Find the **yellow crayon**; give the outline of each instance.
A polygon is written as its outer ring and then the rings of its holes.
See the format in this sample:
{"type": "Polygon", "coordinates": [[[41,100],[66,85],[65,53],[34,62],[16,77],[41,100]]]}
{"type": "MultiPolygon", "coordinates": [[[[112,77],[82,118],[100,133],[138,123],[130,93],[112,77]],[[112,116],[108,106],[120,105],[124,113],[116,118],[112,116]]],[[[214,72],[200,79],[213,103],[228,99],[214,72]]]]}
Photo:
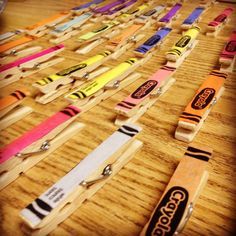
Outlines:
{"type": "Polygon", "coordinates": [[[200,28],[196,26],[194,26],[185,32],[185,33],[176,44],[172,47],[170,51],[167,52],[167,58],[173,56],[177,59],[178,58],[183,55],[188,48],[190,44],[191,44],[193,40],[195,40],[198,35],[200,31],[200,28]]]}
{"type": "Polygon", "coordinates": [[[109,51],[105,51],[103,52],[98,54],[83,61],[79,64],[63,70],[55,74],[49,76],[36,82],[36,84],[41,85],[39,86],[44,86],[55,81],[60,79],[72,73],[80,70],[85,68],[86,67],[96,63],[106,57],[110,55],[112,53],[109,51]]]}
{"type": "Polygon", "coordinates": [[[76,39],[79,41],[83,41],[81,42],[88,40],[101,33],[104,32],[113,27],[116,25],[120,24],[119,23],[118,21],[111,21],[107,23],[98,28],[83,35],[76,39]]]}
{"type": "Polygon", "coordinates": [[[131,15],[132,15],[140,11],[142,11],[147,8],[148,8],[149,5],[148,4],[144,4],[140,6],[133,10],[132,9],[127,11],[127,12],[122,14],[118,17],[118,21],[120,19],[123,19],[130,16],[131,15]]]}
{"type": "Polygon", "coordinates": [[[114,68],[103,74],[94,79],[93,81],[80,88],[76,91],[72,93],[67,96],[70,99],[76,100],[78,99],[82,99],[92,95],[101,89],[108,83],[118,76],[123,74],[126,71],[139,60],[135,58],[131,58],[120,64],[114,68]]]}

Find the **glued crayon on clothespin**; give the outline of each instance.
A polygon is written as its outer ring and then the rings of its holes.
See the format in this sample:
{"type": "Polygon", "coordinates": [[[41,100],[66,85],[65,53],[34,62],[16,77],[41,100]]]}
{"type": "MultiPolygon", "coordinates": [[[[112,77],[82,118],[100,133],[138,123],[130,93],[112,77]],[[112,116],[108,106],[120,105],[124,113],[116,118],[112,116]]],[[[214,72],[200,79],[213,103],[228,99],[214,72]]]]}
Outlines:
{"type": "Polygon", "coordinates": [[[133,73],[137,67],[141,65],[147,61],[151,57],[147,57],[139,60],[136,58],[131,58],[123,62],[112,69],[97,77],[90,82],[84,85],[76,90],[65,96],[66,99],[71,103],[75,104],[81,108],[83,113],[98,104],[102,101],[108,98],[139,78],[142,76],[138,73],[133,73]]]}
{"type": "Polygon", "coordinates": [[[120,24],[118,21],[114,21],[114,20],[103,24],[99,27],[77,38],[77,40],[80,45],[79,48],[74,52],[81,54],[85,54],[89,52],[94,48],[102,43],[106,41],[120,32],[120,29],[113,29],[120,24]],[[100,37],[103,36],[105,34],[106,32],[106,37],[100,37]]]}
{"type": "Polygon", "coordinates": [[[161,28],[152,36],[140,46],[134,50],[135,55],[139,57],[143,57],[151,53],[156,49],[161,46],[162,43],[166,36],[170,33],[172,29],[167,27],[162,27],[164,28],[161,28]]]}
{"type": "Polygon", "coordinates": [[[117,20],[122,22],[126,22],[135,18],[136,17],[140,16],[150,5],[151,4],[145,3],[137,7],[134,7],[131,9],[122,14],[118,17],[117,16],[117,20]]]}
{"type": "Polygon", "coordinates": [[[229,18],[233,11],[233,8],[226,8],[212,21],[208,24],[207,29],[206,35],[213,36],[215,37],[223,28],[227,23],[229,20],[229,18]]]}
{"type": "Polygon", "coordinates": [[[224,90],[224,82],[228,74],[215,70],[211,72],[211,73],[201,86],[194,97],[191,101],[187,106],[182,114],[179,119],[178,126],[175,133],[175,138],[187,142],[191,142],[200,129],[211,110],[218,100],[222,94],[224,90]]]}
{"type": "Polygon", "coordinates": [[[105,1],[103,0],[93,0],[89,2],[73,8],[71,9],[72,13],[78,15],[86,12],[90,10],[92,6],[93,7],[94,7],[99,4],[105,1]]]}
{"type": "Polygon", "coordinates": [[[118,103],[115,107],[115,111],[118,115],[114,123],[119,126],[127,122],[131,122],[133,123],[139,119],[158,99],[162,95],[166,92],[175,81],[176,80],[172,77],[177,68],[173,67],[163,66],[154,74],[147,80],[138,87],[138,88],[122,101],[118,103]]]}
{"type": "Polygon", "coordinates": [[[200,31],[200,28],[196,26],[194,26],[185,32],[181,38],[178,41],[171,49],[171,50],[167,52],[166,56],[168,63],[167,61],[167,65],[176,67],[176,68],[180,66],[185,59],[191,52],[194,48],[198,42],[196,39],[200,31]]]}
{"type": "Polygon", "coordinates": [[[138,18],[133,21],[137,22],[141,22],[143,23],[148,21],[155,22],[155,21],[163,12],[165,8],[165,6],[161,5],[159,5],[154,8],[147,11],[141,15],[137,17],[138,18]]]}
{"type": "Polygon", "coordinates": [[[13,38],[14,36],[19,35],[24,32],[23,30],[19,29],[12,31],[1,34],[0,35],[0,44],[2,44],[13,38]]]}
{"type": "Polygon", "coordinates": [[[110,58],[111,52],[109,51],[105,51],[100,53],[85,60],[78,64],[71,67],[65,69],[55,74],[49,76],[43,79],[40,79],[32,85],[37,88],[41,92],[35,97],[36,101],[40,103],[45,104],[52,101],[63,94],[79,86],[85,82],[92,79],[102,73],[103,73],[109,69],[108,67],[99,67],[110,58]]]}
{"type": "Polygon", "coordinates": [[[25,98],[25,97],[29,96],[29,92],[27,90],[23,89],[19,89],[8,95],[0,99],[0,130],[4,129],[14,123],[21,119],[32,112],[33,111],[31,107],[23,106],[21,104],[25,98]]]}
{"type": "Polygon", "coordinates": [[[29,35],[33,36],[40,37],[44,35],[49,32],[50,28],[53,27],[71,15],[71,13],[70,11],[66,11],[52,16],[37,23],[33,25],[29,26],[25,28],[25,32],[29,35]]]}
{"type": "Polygon", "coordinates": [[[144,30],[150,26],[150,22],[146,22],[148,23],[135,23],[126,29],[124,29],[121,33],[114,37],[109,40],[108,41],[106,46],[105,47],[109,50],[113,52],[112,56],[110,56],[114,59],[116,59],[117,58],[131,47],[144,37],[144,35],[139,33],[144,30]]]}
{"type": "Polygon", "coordinates": [[[105,18],[109,19],[113,19],[118,16],[124,12],[124,10],[127,10],[131,8],[133,4],[137,2],[137,0],[129,0],[125,1],[121,4],[120,5],[110,9],[110,10],[104,13],[105,18]]]}
{"type": "Polygon", "coordinates": [[[13,41],[8,42],[0,45],[0,59],[2,60],[6,58],[8,56],[12,56],[19,55],[21,56],[29,54],[36,51],[35,47],[29,47],[32,41],[37,39],[36,37],[27,35],[25,36],[23,36],[13,41]]]}
{"type": "Polygon", "coordinates": [[[82,30],[83,30],[89,26],[90,26],[90,24],[86,25],[84,25],[93,15],[93,13],[89,12],[88,12],[76,17],[75,17],[71,20],[58,25],[52,30],[49,32],[52,36],[52,39],[50,39],[50,42],[55,43],[59,43],[68,39],[76,35],[82,30]]]}
{"type": "Polygon", "coordinates": [[[211,159],[213,150],[208,147],[201,145],[195,145],[197,144],[188,146],[187,150],[184,156],[180,161],[163,194],[160,200],[152,214],[149,220],[141,232],[140,236],[165,235],[176,235],[180,234],[183,230],[189,219],[194,209],[195,205],[202,190],[206,184],[209,175],[207,169],[208,161],[211,159]]]}
{"type": "Polygon", "coordinates": [[[187,30],[196,25],[196,23],[198,23],[200,19],[201,14],[207,9],[204,7],[198,7],[196,8],[195,8],[191,14],[185,19],[181,25],[181,29],[183,30],[187,30]]]}
{"type": "Polygon", "coordinates": [[[61,44],[56,46],[46,49],[42,51],[23,58],[17,60],[11,63],[4,65],[0,67],[0,88],[12,83],[20,79],[35,73],[41,70],[56,64],[65,59],[61,57],[54,57],[63,50],[64,50],[64,45],[61,44]]]}
{"type": "Polygon", "coordinates": [[[173,20],[176,20],[179,14],[178,13],[178,12],[182,6],[182,4],[178,3],[176,4],[170,9],[168,13],[167,13],[160,19],[159,20],[157,24],[162,27],[166,26],[170,26],[173,20]]]}
{"type": "Polygon", "coordinates": [[[92,11],[97,14],[106,14],[104,13],[109,12],[109,10],[124,3],[126,1],[127,1],[129,0],[124,0],[124,1],[120,0],[116,0],[114,1],[109,3],[105,5],[100,7],[101,6],[93,8],[92,7],[92,11]]]}
{"type": "Polygon", "coordinates": [[[74,106],[69,106],[58,112],[38,125],[15,140],[0,149],[0,190],[6,186],[19,177],[20,174],[23,173],[35,165],[59,147],[69,139],[76,133],[85,125],[77,122],[72,122],[76,119],[81,110],[74,106]]]}
{"type": "Polygon", "coordinates": [[[141,128],[132,124],[126,124],[120,128],[104,141],[94,150],[82,160],[69,172],[45,192],[37,198],[20,212],[20,216],[24,221],[24,231],[33,235],[46,235],[56,228],[58,224],[59,224],[67,218],[87,199],[93,196],[108,181],[121,170],[123,166],[127,164],[138,150],[142,147],[142,142],[141,142],[135,138],[141,130],[141,128]]]}
{"type": "Polygon", "coordinates": [[[220,70],[224,72],[231,72],[231,73],[235,70],[236,58],[236,31],[233,31],[233,32],[230,37],[230,38],[226,44],[220,56],[219,61],[219,62],[221,66],[220,70]]]}

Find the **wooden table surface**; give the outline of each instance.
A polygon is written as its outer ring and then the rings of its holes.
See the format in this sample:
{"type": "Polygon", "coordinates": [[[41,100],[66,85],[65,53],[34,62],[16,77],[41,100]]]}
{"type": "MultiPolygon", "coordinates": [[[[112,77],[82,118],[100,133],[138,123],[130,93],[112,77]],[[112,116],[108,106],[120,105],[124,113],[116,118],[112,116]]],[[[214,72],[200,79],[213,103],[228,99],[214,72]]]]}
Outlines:
{"type": "MultiPolygon", "coordinates": [[[[186,60],[178,69],[175,75],[176,83],[140,118],[138,123],[142,126],[143,130],[138,138],[144,143],[143,147],[125,167],[91,198],[87,201],[57,228],[51,235],[138,235],[149,218],[183,155],[188,144],[177,140],[173,137],[180,114],[213,68],[217,65],[219,54],[235,25],[235,11],[229,22],[216,38],[207,37],[204,33],[208,22],[212,19],[226,7],[231,6],[236,10],[235,4],[218,3],[204,14],[199,24],[202,30],[197,46],[186,60]]],[[[117,129],[114,123],[115,115],[114,106],[157,70],[165,61],[165,53],[180,36],[180,24],[194,8],[198,6],[199,1],[185,1],[181,11],[181,15],[173,25],[173,30],[161,49],[156,51],[151,60],[137,70],[144,75],[140,79],[92,109],[78,117],[77,120],[84,123],[86,127],[57,150],[5,188],[0,193],[0,218],[1,224],[0,229],[1,235],[22,235],[21,228],[22,221],[18,215],[21,210],[68,172],[81,160],[117,129]]],[[[236,86],[235,75],[231,74],[226,81],[225,86],[226,90],[217,104],[213,109],[193,142],[205,144],[214,149],[213,157],[208,164],[209,179],[196,205],[193,213],[182,235],[233,235],[235,226],[236,210],[235,198],[236,194],[235,173],[236,169],[235,148],[235,90],[236,86]]],[[[60,11],[72,8],[86,1],[69,0],[65,1],[47,0],[43,1],[33,0],[9,0],[6,9],[0,17],[0,28],[2,33],[19,28],[23,28],[60,11]]],[[[28,98],[24,103],[33,107],[34,112],[1,132],[0,145],[7,144],[54,113],[67,105],[66,101],[61,97],[47,105],[37,104],[33,98],[28,98]]],[[[1,97],[22,86],[26,86],[32,93],[32,97],[37,91],[30,85],[39,79],[76,63],[103,50],[104,45],[99,46],[86,55],[79,55],[72,51],[77,45],[75,38],[65,41],[66,50],[60,54],[67,58],[62,62],[1,89],[1,97]]],[[[109,66],[114,66],[133,55],[131,49],[117,60],[104,63],[109,66]]],[[[49,36],[44,36],[33,43],[46,47],[51,45],[48,41],[49,36]]],[[[146,36],[143,41],[152,35],[156,29],[154,25],[145,31],[146,36]]],[[[155,1],[160,4],[165,1],[155,1]]]]}

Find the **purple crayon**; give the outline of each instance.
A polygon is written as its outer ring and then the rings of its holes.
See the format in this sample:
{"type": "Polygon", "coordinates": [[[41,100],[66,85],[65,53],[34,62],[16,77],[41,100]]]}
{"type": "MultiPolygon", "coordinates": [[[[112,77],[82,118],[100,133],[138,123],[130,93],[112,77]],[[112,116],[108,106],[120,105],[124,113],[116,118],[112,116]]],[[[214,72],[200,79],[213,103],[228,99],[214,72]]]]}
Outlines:
{"type": "Polygon", "coordinates": [[[134,50],[137,55],[141,55],[142,56],[148,52],[155,46],[161,42],[171,31],[173,29],[165,27],[164,27],[159,30],[152,36],[140,46],[134,50]]]}
{"type": "Polygon", "coordinates": [[[123,4],[114,8],[115,9],[109,10],[109,11],[104,14],[106,15],[111,15],[129,6],[135,3],[136,2],[138,1],[136,0],[131,0],[127,2],[126,2],[123,4]]]}
{"type": "Polygon", "coordinates": [[[178,3],[174,5],[168,13],[159,20],[159,22],[169,23],[171,20],[176,14],[182,6],[183,5],[178,3]]]}
{"type": "Polygon", "coordinates": [[[100,13],[103,14],[113,8],[126,2],[128,0],[116,0],[118,1],[114,1],[104,6],[100,7],[98,7],[92,10],[96,13],[100,13]]]}
{"type": "Polygon", "coordinates": [[[189,25],[191,26],[199,17],[205,9],[204,7],[198,7],[196,8],[195,8],[193,12],[184,20],[182,24],[185,25],[189,25]]]}

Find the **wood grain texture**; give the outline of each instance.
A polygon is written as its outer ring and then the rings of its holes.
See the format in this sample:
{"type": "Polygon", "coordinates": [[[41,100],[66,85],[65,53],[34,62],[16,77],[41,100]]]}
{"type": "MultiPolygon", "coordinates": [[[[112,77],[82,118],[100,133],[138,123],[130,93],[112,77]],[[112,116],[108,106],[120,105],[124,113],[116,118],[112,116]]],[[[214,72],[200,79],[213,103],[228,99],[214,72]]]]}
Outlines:
{"type": "MultiPolygon", "coordinates": [[[[209,73],[217,64],[220,52],[235,26],[236,16],[234,12],[229,23],[220,33],[217,38],[206,37],[203,33],[198,37],[199,43],[175,74],[176,82],[141,118],[138,123],[144,128],[138,138],[145,144],[142,149],[119,173],[91,198],[87,201],[56,229],[50,235],[138,235],[158,202],[173,173],[186,149],[187,144],[173,138],[179,116],[209,73]]],[[[180,11],[181,15],[173,25],[174,30],[170,34],[160,50],[156,51],[151,60],[137,70],[144,75],[139,80],[119,92],[109,99],[80,116],[77,120],[86,124],[86,128],[76,135],[61,147],[0,192],[0,235],[23,235],[20,230],[22,222],[18,215],[20,210],[31,202],[71,169],[116,129],[114,122],[115,117],[114,106],[157,70],[165,62],[165,53],[180,36],[180,24],[198,4],[199,1],[184,1],[184,8],[180,11]]],[[[224,85],[226,89],[218,104],[214,107],[202,128],[193,142],[205,144],[214,150],[213,157],[208,164],[209,180],[200,197],[193,213],[182,235],[233,235],[235,226],[236,212],[235,199],[236,195],[235,174],[236,169],[235,150],[236,145],[235,106],[236,97],[235,92],[236,87],[235,74],[231,74],[224,85]]],[[[25,27],[61,11],[68,9],[87,1],[68,0],[64,1],[48,0],[44,1],[32,0],[10,0],[4,12],[0,17],[0,28],[2,32],[25,27]]],[[[10,127],[0,132],[0,146],[7,144],[54,113],[67,105],[63,96],[47,105],[36,104],[33,98],[27,98],[24,104],[34,107],[34,112],[10,127]]],[[[66,50],[60,54],[67,58],[62,62],[1,89],[1,97],[24,85],[35,95],[36,90],[30,84],[47,75],[63,69],[103,50],[105,44],[99,46],[86,55],[78,55],[72,51],[77,45],[75,37],[65,41],[66,50]]],[[[231,6],[236,10],[236,6],[220,2],[205,12],[199,24],[204,33],[207,23],[225,8],[231,6]]],[[[132,48],[117,60],[105,62],[105,65],[113,66],[134,55],[132,48]]],[[[34,42],[47,48],[51,45],[48,41],[49,36],[45,36],[34,42]]],[[[143,42],[156,31],[154,25],[145,31],[143,42]]],[[[157,4],[166,2],[156,0],[157,4]]]]}

